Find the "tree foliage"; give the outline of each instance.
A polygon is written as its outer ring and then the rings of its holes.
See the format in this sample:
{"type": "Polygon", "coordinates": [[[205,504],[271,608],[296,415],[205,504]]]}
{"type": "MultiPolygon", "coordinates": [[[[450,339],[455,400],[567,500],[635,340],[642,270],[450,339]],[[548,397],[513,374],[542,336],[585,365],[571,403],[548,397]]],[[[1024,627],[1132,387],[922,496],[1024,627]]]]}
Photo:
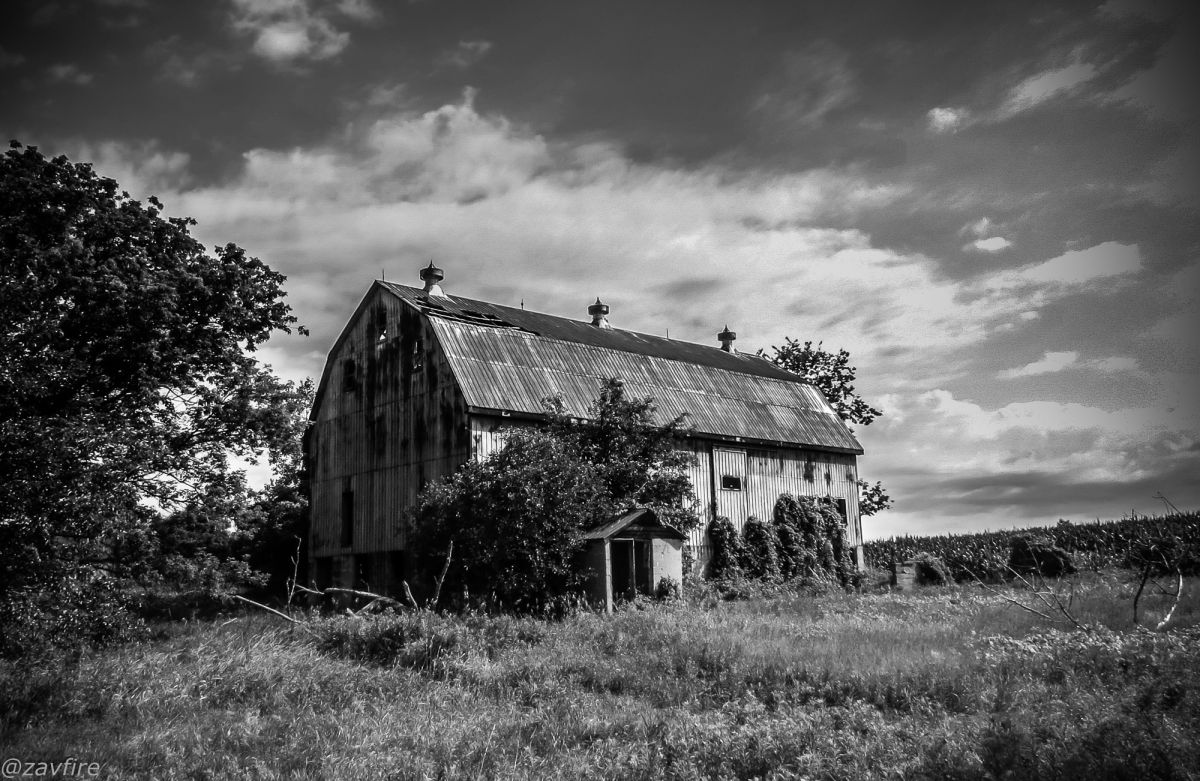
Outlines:
{"type": "MultiPolygon", "coordinates": [[[[858,395],[854,385],[858,369],[851,365],[849,352],[841,348],[836,354],[823,350],[823,341],[813,345],[812,341],[801,342],[786,336],[784,346],[771,346],[772,354],[759,353],[777,365],[796,374],[819,390],[842,420],[850,424],[867,426],[883,413],[869,404],[858,395]]],[[[873,485],[859,478],[859,507],[861,516],[871,516],[892,506],[892,500],[878,481],[873,485]]]]}
{"type": "Polygon", "coordinates": [[[539,610],[558,597],[581,589],[584,575],[578,560],[584,531],[634,507],[652,507],[660,519],[686,531],[698,522],[691,510],[693,498],[686,472],[690,457],[673,447],[683,432],[680,418],[663,425],[654,424],[655,408],[651,399],[628,399],[619,380],[607,380],[584,419],[567,415],[560,399],[546,399],[548,425],[508,430],[501,448],[481,460],[470,462],[449,478],[428,486],[417,499],[410,539],[426,584],[439,572],[452,541],[455,548],[442,593],[469,595],[521,611],[539,610]]]}
{"type": "Polygon", "coordinates": [[[254,351],[275,332],[291,330],[295,322],[280,288],[284,278],[231,243],[209,252],[189,234],[190,218],[164,218],[158,200],[140,203],[85,165],[14,143],[0,161],[0,328],[5,346],[0,355],[0,569],[0,622],[49,611],[72,593],[144,574],[159,512],[182,507],[229,479],[231,459],[284,448],[289,406],[297,391],[255,360],[254,351]]]}
{"type": "Polygon", "coordinates": [[[850,356],[844,348],[835,353],[824,350],[820,341],[814,348],[812,341],[801,343],[787,336],[783,347],[771,346],[772,354],[768,358],[775,364],[796,374],[821,391],[840,418],[848,423],[866,426],[882,414],[881,410],[872,407],[857,394],[854,384],[857,368],[849,364],[850,356]]]}

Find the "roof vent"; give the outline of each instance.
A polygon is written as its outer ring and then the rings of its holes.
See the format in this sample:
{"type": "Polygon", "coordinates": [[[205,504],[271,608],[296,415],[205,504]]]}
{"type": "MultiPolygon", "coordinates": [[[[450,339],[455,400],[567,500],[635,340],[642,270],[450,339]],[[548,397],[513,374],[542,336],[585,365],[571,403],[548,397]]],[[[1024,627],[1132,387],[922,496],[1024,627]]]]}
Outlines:
{"type": "Polygon", "coordinates": [[[588,306],[588,312],[592,319],[592,325],[603,329],[612,329],[609,323],[606,316],[610,312],[610,307],[597,298],[595,304],[588,306]]]}
{"type": "Polygon", "coordinates": [[[430,297],[447,297],[439,283],[444,277],[444,273],[442,269],[435,266],[431,260],[429,265],[420,271],[420,277],[424,283],[423,291],[430,297]]]}
{"type": "Polygon", "coordinates": [[[724,330],[717,334],[717,336],[721,343],[721,349],[727,352],[736,353],[737,351],[733,344],[736,339],[736,333],[729,330],[727,323],[724,330]]]}

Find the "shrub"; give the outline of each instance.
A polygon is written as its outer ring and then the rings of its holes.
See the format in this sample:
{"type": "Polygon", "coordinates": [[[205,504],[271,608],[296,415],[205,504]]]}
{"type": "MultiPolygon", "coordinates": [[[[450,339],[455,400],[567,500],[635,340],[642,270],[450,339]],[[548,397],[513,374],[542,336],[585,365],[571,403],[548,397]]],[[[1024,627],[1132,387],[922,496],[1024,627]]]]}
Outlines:
{"type": "Polygon", "coordinates": [[[781,578],[778,554],[779,540],[773,525],[766,523],[752,515],[747,521],[743,531],[742,558],[741,562],[743,571],[748,577],[769,582],[779,582],[781,578]]]}
{"type": "Polygon", "coordinates": [[[778,553],[780,573],[783,580],[787,581],[802,575],[805,561],[805,553],[803,537],[801,530],[803,511],[796,497],[786,493],[779,496],[773,509],[773,522],[778,542],[778,553]]]}
{"type": "Polygon", "coordinates": [[[741,541],[731,521],[723,516],[717,516],[709,526],[708,533],[712,551],[708,567],[708,574],[711,579],[718,580],[736,579],[742,575],[741,562],[744,558],[741,541]]]}
{"type": "Polygon", "coordinates": [[[1023,575],[1035,573],[1047,577],[1056,577],[1072,573],[1076,571],[1071,555],[1066,551],[1054,544],[1052,539],[1030,535],[1018,535],[1012,538],[1008,566],[1013,570],[1023,575]]]}
{"type": "Polygon", "coordinates": [[[661,601],[675,601],[680,599],[682,594],[681,586],[678,580],[664,576],[657,582],[654,592],[654,599],[661,601]]]}
{"type": "Polygon", "coordinates": [[[921,552],[914,559],[916,583],[920,585],[946,585],[952,583],[953,579],[948,568],[941,559],[926,552],[921,552]]]}

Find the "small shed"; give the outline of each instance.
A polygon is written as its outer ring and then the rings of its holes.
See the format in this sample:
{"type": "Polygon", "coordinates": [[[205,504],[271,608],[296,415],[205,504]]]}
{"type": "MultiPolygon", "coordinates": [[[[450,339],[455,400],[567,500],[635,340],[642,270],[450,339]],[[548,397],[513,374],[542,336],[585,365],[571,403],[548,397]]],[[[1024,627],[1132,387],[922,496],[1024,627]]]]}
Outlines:
{"type": "Polygon", "coordinates": [[[682,547],[688,536],[678,530],[661,522],[653,510],[639,507],[585,533],[583,537],[586,542],[585,562],[593,577],[590,593],[594,601],[611,611],[615,600],[632,599],[638,594],[651,595],[661,579],[668,578],[679,584],[682,580],[682,547]]]}

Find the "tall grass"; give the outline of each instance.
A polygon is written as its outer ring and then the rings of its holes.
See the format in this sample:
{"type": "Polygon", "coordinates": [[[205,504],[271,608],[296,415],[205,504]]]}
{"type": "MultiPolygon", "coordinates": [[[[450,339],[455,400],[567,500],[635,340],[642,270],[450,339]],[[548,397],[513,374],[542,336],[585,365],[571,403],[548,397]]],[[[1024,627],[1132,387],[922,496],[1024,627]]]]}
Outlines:
{"type": "Polygon", "coordinates": [[[276,625],[267,616],[179,626],[166,637],[39,667],[0,667],[5,755],[57,762],[69,756],[101,763],[114,778],[823,778],[1180,777],[1200,774],[1194,736],[1200,733],[1200,640],[1195,612],[1180,613],[1180,629],[1159,635],[1121,626],[1121,585],[1095,579],[1073,605],[1097,627],[1085,632],[1057,628],[976,588],[931,589],[911,594],[784,596],[733,603],[640,605],[610,616],[584,613],[554,623],[508,617],[407,615],[314,619],[306,630],[276,625]]]}

